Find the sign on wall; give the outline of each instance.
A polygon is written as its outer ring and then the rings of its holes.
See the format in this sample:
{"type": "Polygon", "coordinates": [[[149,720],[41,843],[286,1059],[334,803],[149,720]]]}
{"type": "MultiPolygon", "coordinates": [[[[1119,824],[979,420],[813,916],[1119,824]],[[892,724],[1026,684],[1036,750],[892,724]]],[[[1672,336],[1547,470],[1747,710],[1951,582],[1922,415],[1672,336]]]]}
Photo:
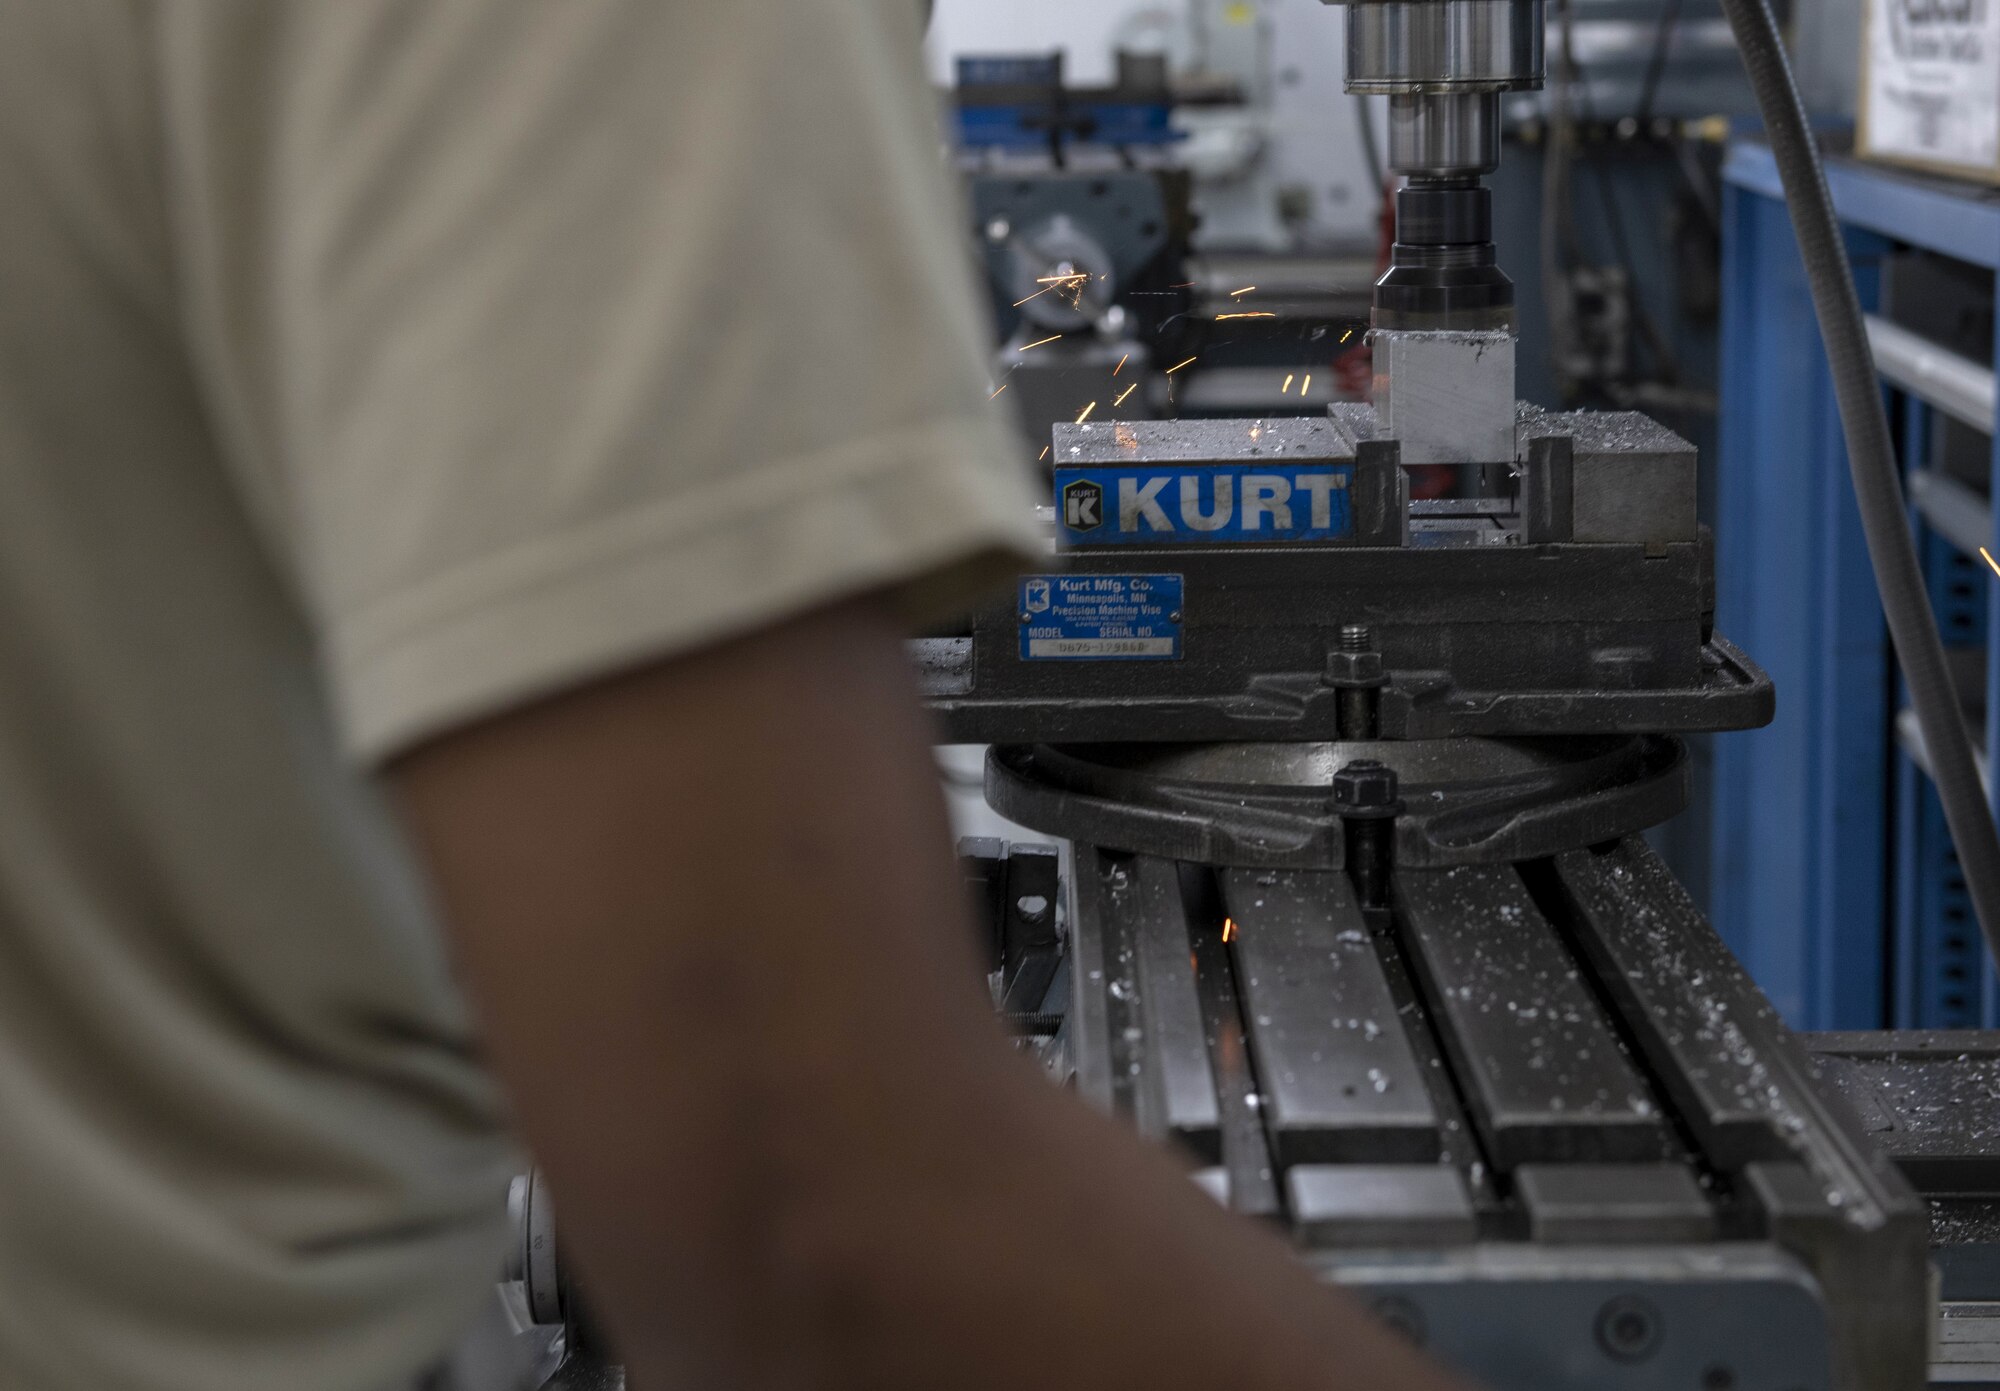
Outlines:
{"type": "Polygon", "coordinates": [[[1865,155],[2000,183],[2000,0],[1870,0],[1862,82],[1860,149],[1865,155]]]}

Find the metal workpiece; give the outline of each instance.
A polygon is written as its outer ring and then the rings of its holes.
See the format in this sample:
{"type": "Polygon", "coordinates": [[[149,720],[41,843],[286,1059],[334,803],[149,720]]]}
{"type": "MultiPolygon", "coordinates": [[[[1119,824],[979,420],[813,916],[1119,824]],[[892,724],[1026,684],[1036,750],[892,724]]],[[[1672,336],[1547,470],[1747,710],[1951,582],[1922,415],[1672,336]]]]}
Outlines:
{"type": "Polygon", "coordinates": [[[1686,801],[1685,750],[1671,738],[1607,738],[1533,741],[1464,740],[1305,744],[999,746],[988,756],[986,794],[995,811],[1040,833],[1176,860],[1245,868],[1332,869],[1351,865],[1350,819],[1334,802],[1328,787],[1343,767],[1361,758],[1396,769],[1403,809],[1382,823],[1394,865],[1422,869],[1508,863],[1641,831],[1673,816],[1686,801]]]}
{"type": "Polygon", "coordinates": [[[1441,1155],[1440,1120],[1355,895],[1344,875],[1226,871],[1221,875],[1224,909],[1233,925],[1231,944],[1249,1039],[1261,1086],[1263,1118],[1279,1160],[1286,1165],[1342,1161],[1375,1164],[1433,1162],[1441,1155]]]}
{"type": "Polygon", "coordinates": [[[1433,94],[1399,93],[1389,98],[1388,167],[1399,174],[1435,178],[1475,178],[1499,168],[1501,153],[1499,95],[1496,91],[1433,94]]]}
{"type": "Polygon", "coordinates": [[[1510,463],[1516,458],[1515,337],[1507,331],[1409,331],[1378,328],[1371,336],[1375,366],[1375,397],[1381,435],[1398,443],[1404,465],[1510,463]]]}
{"type": "Polygon", "coordinates": [[[1432,1010],[1449,1024],[1442,1033],[1489,1157],[1503,1170],[1539,1163],[1612,1162],[1666,1159],[1672,1152],[1658,1105],[1570,955],[1511,864],[1397,875],[1398,913],[1408,951],[1432,1010]]]}
{"type": "Polygon", "coordinates": [[[1538,90],[1545,77],[1545,6],[1542,0],[1351,0],[1346,15],[1347,54],[1346,83],[1350,92],[1377,93],[1538,90]]]}

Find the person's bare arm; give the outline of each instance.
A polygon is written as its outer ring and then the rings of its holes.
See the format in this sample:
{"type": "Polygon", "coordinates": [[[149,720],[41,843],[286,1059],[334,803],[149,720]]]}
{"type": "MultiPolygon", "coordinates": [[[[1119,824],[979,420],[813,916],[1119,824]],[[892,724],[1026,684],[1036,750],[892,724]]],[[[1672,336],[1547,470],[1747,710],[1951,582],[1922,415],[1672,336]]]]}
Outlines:
{"type": "Polygon", "coordinates": [[[1160,1153],[1049,1085],[1005,1044],[981,995],[966,892],[951,857],[925,725],[893,626],[871,606],[858,603],[562,697],[437,740],[396,763],[390,777],[434,879],[497,1066],[510,1088],[526,1138],[551,1177],[565,1234],[639,1391],[667,1386],[1012,1389],[1050,1378],[1089,1388],[1443,1388],[1444,1377],[1293,1263],[1276,1237],[1216,1208],[1160,1153]]]}

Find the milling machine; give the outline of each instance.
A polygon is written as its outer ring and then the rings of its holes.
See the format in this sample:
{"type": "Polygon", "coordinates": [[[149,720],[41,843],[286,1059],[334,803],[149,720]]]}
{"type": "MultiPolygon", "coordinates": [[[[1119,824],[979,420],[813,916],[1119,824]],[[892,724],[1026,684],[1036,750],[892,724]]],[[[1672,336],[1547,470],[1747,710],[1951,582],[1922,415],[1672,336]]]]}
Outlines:
{"type": "MultiPolygon", "coordinates": [[[[1018,1030],[1092,1101],[1186,1152],[1219,1202],[1288,1228],[1306,1261],[1477,1381],[1508,1388],[1886,1388],[1924,1385],[1934,1324],[1930,1213],[1891,1155],[1916,1149],[1916,1114],[1858,1119],[1844,1094],[1908,1096],[1895,1072],[1914,1040],[1862,1045],[1820,1058],[1790,1033],[1641,835],[1686,800],[1684,734],[1758,727],[1775,709],[1769,678],[1713,629],[1713,546],[1697,522],[1694,448],[1643,415],[1544,412],[1515,404],[1513,286],[1496,262],[1487,176],[1499,165],[1501,94],[1542,84],[1542,0],[1355,0],[1347,9],[1349,86],[1390,98],[1390,165],[1404,177],[1392,265],[1374,292],[1375,407],[1335,404],[1326,418],[1059,425],[1053,434],[1055,563],[975,618],[968,636],[924,644],[926,682],[953,741],[990,743],[987,798],[1000,814],[1072,847],[1065,920],[1036,922],[1054,866],[1046,850],[986,843],[965,848],[990,905],[997,1001],[1018,1030]],[[1406,468],[1451,466],[1459,496],[1412,503],[1406,468]]],[[[1953,1185],[1981,1167],[1977,1124],[1930,1138],[1965,1162],[1953,1185]]],[[[1927,1067],[1960,1066],[1931,1047],[1927,1067]]]]}
{"type": "MultiPolygon", "coordinates": [[[[1515,404],[1513,288],[1495,261],[1484,175],[1498,165],[1500,94],[1542,82],[1543,0],[1352,0],[1347,9],[1349,84],[1391,97],[1391,164],[1406,177],[1393,265],[1375,291],[1376,406],[1335,405],[1324,418],[1061,424],[1053,430],[1050,562],[951,635],[915,645],[927,694],[951,742],[989,744],[987,799],[1003,815],[1068,847],[967,841],[960,852],[989,934],[994,1001],[1026,1048],[1095,1104],[1179,1150],[1218,1203],[1288,1230],[1305,1262],[1476,1382],[1508,1391],[1888,1391],[1991,1377],[1995,1275],[2000,1048],[1975,1038],[1792,1035],[1640,833],[1677,813],[1688,789],[1683,735],[1766,724],[1776,703],[1765,673],[1713,629],[1713,545],[1696,520],[1694,448],[1643,415],[1545,412],[1515,404]],[[1454,468],[1459,496],[1412,503],[1406,467],[1454,468]]],[[[523,1286],[545,1316],[564,1315],[547,1214],[523,1189],[523,1286]]]]}

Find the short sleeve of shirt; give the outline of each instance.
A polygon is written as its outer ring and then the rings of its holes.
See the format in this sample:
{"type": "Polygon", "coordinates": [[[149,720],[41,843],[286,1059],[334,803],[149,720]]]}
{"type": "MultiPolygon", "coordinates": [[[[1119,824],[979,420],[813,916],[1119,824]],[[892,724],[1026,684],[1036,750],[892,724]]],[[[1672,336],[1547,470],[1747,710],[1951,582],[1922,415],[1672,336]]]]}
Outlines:
{"type": "Polygon", "coordinates": [[[959,192],[941,158],[936,104],[921,74],[917,0],[209,0],[163,11],[167,125],[190,333],[242,490],[319,633],[345,739],[357,757],[379,760],[434,733],[626,666],[690,650],[850,594],[888,591],[917,617],[934,617],[1033,545],[1029,482],[987,382],[988,331],[974,295],[959,192]]]}

